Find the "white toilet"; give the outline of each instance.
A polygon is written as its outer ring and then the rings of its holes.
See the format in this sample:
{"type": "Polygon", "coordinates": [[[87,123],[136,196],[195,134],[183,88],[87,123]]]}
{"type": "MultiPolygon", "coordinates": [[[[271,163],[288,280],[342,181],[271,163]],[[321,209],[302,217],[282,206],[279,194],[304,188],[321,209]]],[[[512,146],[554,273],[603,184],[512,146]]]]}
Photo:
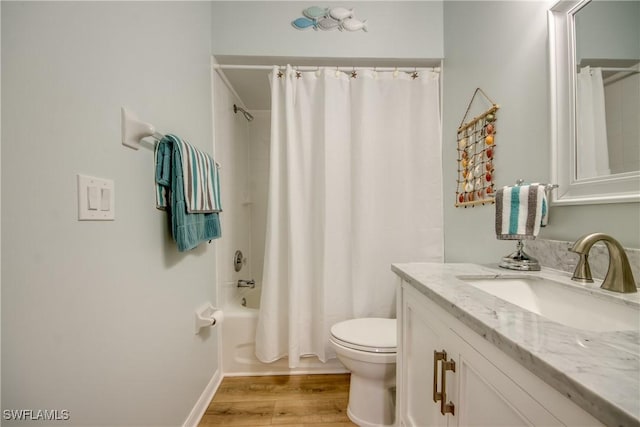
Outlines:
{"type": "Polygon", "coordinates": [[[351,371],[350,388],[348,408],[348,417],[355,423],[362,427],[389,426],[394,425],[395,411],[395,392],[397,336],[396,319],[368,318],[361,318],[340,322],[332,326],[330,341],[337,354],[338,359],[351,371]]]}

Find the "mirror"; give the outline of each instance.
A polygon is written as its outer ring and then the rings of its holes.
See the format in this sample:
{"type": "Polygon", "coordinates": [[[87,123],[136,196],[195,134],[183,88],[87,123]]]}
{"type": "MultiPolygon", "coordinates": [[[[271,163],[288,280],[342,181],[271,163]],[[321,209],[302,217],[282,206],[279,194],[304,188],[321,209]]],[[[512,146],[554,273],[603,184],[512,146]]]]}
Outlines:
{"type": "Polygon", "coordinates": [[[584,204],[640,201],[640,47],[640,2],[630,1],[571,0],[558,2],[549,12],[551,106],[552,182],[557,182],[559,187],[552,197],[553,204],[584,204]]]}

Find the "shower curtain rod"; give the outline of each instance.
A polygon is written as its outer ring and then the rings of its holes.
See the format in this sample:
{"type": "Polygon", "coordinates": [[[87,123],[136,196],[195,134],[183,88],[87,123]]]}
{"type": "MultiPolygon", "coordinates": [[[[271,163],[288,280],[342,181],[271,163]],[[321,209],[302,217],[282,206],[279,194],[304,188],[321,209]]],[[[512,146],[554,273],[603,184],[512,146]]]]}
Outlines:
{"type": "MultiPolygon", "coordinates": [[[[425,71],[429,71],[440,72],[440,67],[387,67],[365,66],[293,66],[294,69],[301,71],[315,71],[321,67],[340,70],[338,71],[348,71],[366,69],[372,69],[378,71],[398,71],[402,72],[425,71]]],[[[220,69],[229,69],[252,70],[272,70],[274,66],[281,68],[285,68],[285,66],[275,65],[246,65],[224,64],[215,64],[213,68],[220,69]]]]}
{"type": "MultiPolygon", "coordinates": [[[[640,72],[640,67],[636,65],[637,66],[627,67],[603,67],[591,66],[591,68],[599,68],[603,71],[621,72],[625,72],[636,73],[640,72]]],[[[584,67],[578,67],[578,72],[579,70],[584,67]]]]}
{"type": "Polygon", "coordinates": [[[634,73],[640,72],[640,69],[636,66],[634,67],[623,68],[619,67],[602,67],[600,68],[604,71],[609,71],[628,72],[636,72],[634,73]]]}

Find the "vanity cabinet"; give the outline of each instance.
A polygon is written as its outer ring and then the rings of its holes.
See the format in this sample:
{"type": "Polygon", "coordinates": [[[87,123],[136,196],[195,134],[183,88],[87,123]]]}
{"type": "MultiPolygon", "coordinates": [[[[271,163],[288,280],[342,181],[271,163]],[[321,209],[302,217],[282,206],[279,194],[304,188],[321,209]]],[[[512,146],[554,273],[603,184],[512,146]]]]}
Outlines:
{"type": "Polygon", "coordinates": [[[433,322],[426,308],[420,305],[420,298],[412,294],[416,291],[402,287],[402,316],[398,320],[400,326],[399,343],[402,353],[398,353],[397,370],[397,387],[396,392],[397,400],[396,404],[399,410],[399,426],[447,426],[452,416],[446,413],[441,415],[441,401],[449,404],[448,400],[456,394],[457,385],[454,381],[454,373],[445,370],[445,379],[449,380],[449,389],[446,396],[440,395],[440,402],[436,393],[442,393],[442,388],[437,389],[443,361],[451,362],[449,358],[453,358],[451,337],[447,332],[446,326],[438,321],[433,322]],[[437,359],[438,354],[443,359],[437,359]]]}
{"type": "Polygon", "coordinates": [[[406,282],[399,285],[398,304],[397,418],[399,426],[409,427],[442,426],[522,426],[601,425],[598,421],[478,335],[406,282]]]}

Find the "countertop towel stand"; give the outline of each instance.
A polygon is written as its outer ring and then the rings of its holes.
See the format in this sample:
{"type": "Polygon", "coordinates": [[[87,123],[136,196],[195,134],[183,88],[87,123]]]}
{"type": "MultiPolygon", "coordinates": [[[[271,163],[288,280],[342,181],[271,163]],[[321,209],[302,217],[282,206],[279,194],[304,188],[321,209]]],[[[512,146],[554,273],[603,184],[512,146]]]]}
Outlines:
{"type": "MultiPolygon", "coordinates": [[[[518,239],[516,251],[508,255],[504,256],[499,264],[499,267],[512,270],[525,271],[539,271],[541,267],[537,259],[527,254],[524,250],[524,245],[522,239],[518,239]]],[[[544,187],[544,189],[546,198],[547,219],[543,226],[546,226],[548,222],[550,193],[553,189],[558,188],[558,184],[550,184],[538,183],[536,184],[544,187]]],[[[522,179],[518,179],[515,185],[520,186],[525,185],[525,181],[522,179]]]]}
{"type": "MultiPolygon", "coordinates": [[[[558,188],[560,186],[557,184],[556,184],[535,183],[542,186],[544,186],[546,198],[547,200],[547,209],[549,209],[550,202],[551,198],[551,191],[558,188]]],[[[525,185],[525,180],[521,179],[517,179],[515,186],[525,185]]]]}
{"type": "Polygon", "coordinates": [[[130,148],[137,150],[140,148],[140,143],[143,138],[150,137],[154,138],[156,141],[160,141],[164,136],[156,131],[155,127],[151,124],[140,120],[135,116],[135,114],[123,107],[121,109],[122,133],[122,144],[130,148]]]}

